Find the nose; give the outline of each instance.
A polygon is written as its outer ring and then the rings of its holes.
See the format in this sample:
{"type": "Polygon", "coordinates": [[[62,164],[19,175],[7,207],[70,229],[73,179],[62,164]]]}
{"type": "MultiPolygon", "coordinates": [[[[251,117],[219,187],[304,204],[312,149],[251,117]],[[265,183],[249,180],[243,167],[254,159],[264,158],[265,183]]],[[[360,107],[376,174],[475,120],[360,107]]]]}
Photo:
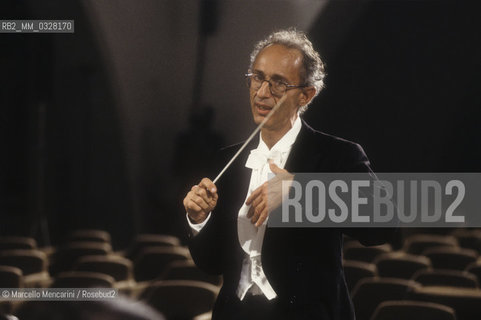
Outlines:
{"type": "Polygon", "coordinates": [[[263,81],[261,85],[257,92],[257,95],[260,97],[269,97],[272,95],[270,89],[270,83],[267,81],[263,81]]]}

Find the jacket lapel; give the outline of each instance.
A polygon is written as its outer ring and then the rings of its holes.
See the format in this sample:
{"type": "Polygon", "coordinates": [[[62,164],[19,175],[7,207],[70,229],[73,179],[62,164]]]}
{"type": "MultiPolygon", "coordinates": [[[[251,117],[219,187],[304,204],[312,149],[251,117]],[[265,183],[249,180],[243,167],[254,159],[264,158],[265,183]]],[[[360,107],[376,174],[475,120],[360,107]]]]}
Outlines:
{"type": "Polygon", "coordinates": [[[308,172],[315,172],[319,169],[317,166],[320,161],[322,155],[321,153],[322,147],[316,142],[314,130],[302,120],[302,128],[292,148],[285,166],[285,169],[291,173],[308,172]]]}

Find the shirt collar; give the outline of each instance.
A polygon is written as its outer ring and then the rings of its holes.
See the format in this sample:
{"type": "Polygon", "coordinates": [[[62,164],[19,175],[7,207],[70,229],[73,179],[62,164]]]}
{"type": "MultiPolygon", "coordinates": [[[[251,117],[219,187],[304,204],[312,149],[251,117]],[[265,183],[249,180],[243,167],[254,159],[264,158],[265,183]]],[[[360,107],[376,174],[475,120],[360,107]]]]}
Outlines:
{"type": "Polygon", "coordinates": [[[296,119],[293,125],[285,135],[269,150],[268,146],[265,143],[262,138],[262,133],[259,134],[259,144],[256,150],[267,153],[271,151],[287,152],[294,143],[302,127],[302,123],[299,114],[298,114],[296,119]]]}

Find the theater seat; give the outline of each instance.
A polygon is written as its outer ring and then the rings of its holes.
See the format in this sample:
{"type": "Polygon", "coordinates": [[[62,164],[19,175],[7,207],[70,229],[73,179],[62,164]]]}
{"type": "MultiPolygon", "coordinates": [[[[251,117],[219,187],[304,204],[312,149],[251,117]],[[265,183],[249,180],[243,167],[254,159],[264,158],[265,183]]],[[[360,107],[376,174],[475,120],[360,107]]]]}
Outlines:
{"type": "Polygon", "coordinates": [[[23,274],[21,269],[16,267],[0,265],[0,288],[22,288],[23,286],[23,274]]]}
{"type": "Polygon", "coordinates": [[[356,318],[358,320],[369,320],[375,310],[380,303],[389,300],[405,300],[408,296],[408,292],[420,286],[420,285],[413,281],[409,280],[390,278],[368,278],[359,281],[359,282],[354,289],[352,295],[352,300],[355,308],[356,318]]]}
{"type": "Polygon", "coordinates": [[[431,266],[429,259],[423,256],[409,254],[401,251],[397,252],[393,252],[384,254],[377,257],[374,262],[377,268],[380,277],[389,277],[406,279],[410,279],[413,275],[413,274],[419,270],[424,270],[430,268],[431,266]]]}
{"type": "Polygon", "coordinates": [[[477,260],[477,261],[470,264],[466,267],[465,271],[466,271],[476,276],[478,280],[478,284],[481,283],[481,260],[477,260]]]}
{"type": "Polygon", "coordinates": [[[35,239],[29,237],[13,236],[3,236],[5,237],[0,237],[0,252],[5,250],[16,249],[35,249],[37,248],[37,244],[35,240],[35,239]]]}
{"type": "Polygon", "coordinates": [[[46,272],[47,260],[46,254],[38,250],[14,249],[0,252],[0,265],[3,265],[16,267],[22,270],[23,275],[29,275],[37,273],[46,272]]]}
{"type": "Polygon", "coordinates": [[[343,260],[343,267],[347,285],[350,292],[353,290],[356,285],[361,279],[368,278],[377,277],[377,269],[375,265],[369,263],[357,261],[347,260],[343,260]]]}
{"type": "Polygon", "coordinates": [[[134,268],[135,280],[140,281],[152,280],[159,277],[163,274],[170,263],[174,261],[191,259],[188,249],[180,247],[150,247],[142,250],[138,257],[134,262],[134,268]]]}
{"type": "Polygon", "coordinates": [[[420,270],[413,275],[412,280],[417,282],[424,286],[451,286],[455,287],[476,288],[478,287],[478,281],[475,275],[465,271],[449,270],[442,270],[436,269],[434,270],[420,270]]]}
{"type": "Polygon", "coordinates": [[[451,308],[447,306],[435,303],[415,301],[384,301],[377,307],[371,320],[406,320],[410,319],[435,320],[456,320],[455,311],[451,308]]]}
{"type": "Polygon", "coordinates": [[[435,247],[457,247],[458,243],[457,239],[453,236],[444,235],[424,234],[416,234],[406,237],[404,242],[403,251],[412,254],[418,255],[427,249],[435,247]]]}
{"type": "Polygon", "coordinates": [[[349,242],[344,246],[343,251],[343,258],[346,260],[351,260],[372,263],[376,257],[380,255],[392,251],[391,245],[387,244],[376,246],[372,246],[366,247],[358,242],[349,242]]]}
{"type": "Polygon", "coordinates": [[[427,287],[418,287],[410,292],[410,299],[437,303],[448,306],[454,309],[458,320],[477,320],[481,319],[481,292],[479,289],[446,287],[438,287],[431,286],[427,287]]]}
{"type": "Polygon", "coordinates": [[[146,289],[144,293],[141,295],[141,299],[161,312],[169,319],[191,319],[197,316],[211,311],[218,293],[218,288],[211,284],[197,281],[179,280],[168,280],[156,282],[146,289]]]}
{"type": "Polygon", "coordinates": [[[205,282],[210,283],[216,286],[220,285],[222,281],[222,277],[220,276],[207,274],[198,268],[192,260],[180,260],[171,262],[164,273],[161,277],[161,279],[166,280],[192,280],[205,282]]]}
{"type": "Polygon", "coordinates": [[[476,251],[468,249],[464,249],[457,247],[440,247],[438,248],[431,248],[424,251],[423,255],[427,256],[431,261],[432,267],[436,269],[444,269],[463,270],[470,264],[476,261],[478,255],[476,251]]]}
{"type": "Polygon", "coordinates": [[[60,272],[67,271],[71,271],[73,267],[79,258],[84,256],[97,255],[106,255],[111,253],[112,251],[111,245],[107,243],[91,241],[87,242],[81,241],[79,242],[69,242],[64,245],[56,252],[52,258],[52,264],[50,269],[51,273],[55,275],[60,272]]]}
{"type": "Polygon", "coordinates": [[[80,241],[87,242],[98,242],[111,244],[111,238],[110,234],[106,231],[102,230],[90,229],[82,229],[72,232],[72,233],[70,237],[70,242],[76,242],[80,241]]]}
{"type": "Polygon", "coordinates": [[[139,253],[144,249],[148,247],[175,247],[180,246],[180,240],[176,237],[170,235],[152,234],[140,234],[136,236],[134,241],[132,245],[125,254],[126,257],[132,260],[138,258],[139,253]]]}
{"type": "Polygon", "coordinates": [[[464,248],[476,250],[479,255],[481,252],[481,230],[477,229],[467,229],[461,228],[452,232],[451,236],[452,235],[456,237],[458,241],[460,246],[464,248]]]}
{"type": "Polygon", "coordinates": [[[113,288],[115,281],[111,276],[101,273],[96,272],[74,271],[70,271],[68,272],[63,272],[56,276],[50,287],[55,288],[113,288]]]}
{"type": "Polygon", "coordinates": [[[74,270],[79,271],[83,271],[98,272],[103,273],[109,275],[113,277],[115,281],[127,281],[133,279],[133,265],[131,261],[125,258],[117,256],[106,256],[99,255],[95,256],[89,256],[81,257],[78,261],[74,267],[74,270]]]}
{"type": "Polygon", "coordinates": [[[212,318],[212,312],[206,312],[208,313],[204,313],[193,318],[193,320],[211,320],[212,318]]]}

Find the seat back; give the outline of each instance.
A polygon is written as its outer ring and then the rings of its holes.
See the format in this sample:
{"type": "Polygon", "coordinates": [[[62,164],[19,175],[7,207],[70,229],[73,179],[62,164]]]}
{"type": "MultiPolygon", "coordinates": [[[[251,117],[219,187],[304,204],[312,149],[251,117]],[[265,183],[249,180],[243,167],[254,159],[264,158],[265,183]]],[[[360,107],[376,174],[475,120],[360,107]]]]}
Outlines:
{"type": "Polygon", "coordinates": [[[5,237],[0,237],[0,252],[3,251],[13,249],[35,249],[37,248],[37,244],[35,240],[35,239],[29,237],[13,236],[3,236],[5,237]]]}
{"type": "Polygon", "coordinates": [[[468,249],[464,249],[457,247],[440,247],[436,248],[431,248],[424,251],[423,254],[429,258],[434,269],[444,269],[463,270],[470,264],[476,261],[478,255],[476,251],[468,249]]]}
{"type": "Polygon", "coordinates": [[[198,268],[192,260],[177,260],[179,261],[174,261],[169,264],[161,278],[164,280],[190,280],[206,282],[218,286],[222,283],[222,277],[215,275],[211,275],[207,274],[198,268]]]}
{"type": "Polygon", "coordinates": [[[468,288],[440,287],[429,286],[427,287],[420,287],[416,288],[410,292],[410,299],[430,302],[437,303],[448,306],[454,309],[458,320],[470,320],[481,319],[481,291],[477,289],[468,288]]]}
{"type": "Polygon", "coordinates": [[[70,242],[80,242],[78,241],[87,242],[98,242],[111,244],[111,238],[110,234],[106,231],[102,230],[90,229],[81,229],[73,232],[70,237],[70,242]]]}
{"type": "Polygon", "coordinates": [[[431,264],[428,258],[421,256],[408,254],[401,251],[397,252],[386,253],[377,257],[374,262],[377,268],[380,277],[389,277],[406,279],[410,279],[413,275],[413,274],[419,270],[424,270],[430,268],[431,264]]]}
{"type": "Polygon", "coordinates": [[[141,251],[138,258],[134,262],[134,269],[135,279],[138,281],[152,280],[161,276],[165,271],[167,267],[171,262],[179,260],[186,260],[190,259],[190,254],[187,249],[180,247],[150,247],[141,251]]]}
{"type": "Polygon", "coordinates": [[[54,254],[51,268],[50,273],[55,274],[66,271],[71,271],[73,267],[79,258],[85,256],[98,255],[102,255],[104,256],[111,253],[112,249],[110,244],[101,242],[85,242],[71,242],[67,243],[63,246],[54,254]]]}
{"type": "Polygon", "coordinates": [[[408,292],[419,286],[416,282],[409,280],[390,278],[368,278],[359,281],[359,282],[354,289],[352,295],[352,300],[355,308],[356,318],[359,320],[369,320],[376,308],[381,302],[391,300],[405,300],[408,296],[408,292]]]}
{"type": "Polygon", "coordinates": [[[437,269],[433,270],[420,270],[413,275],[412,280],[417,282],[424,286],[451,286],[455,287],[478,288],[478,281],[475,275],[468,272],[463,271],[451,270],[442,270],[437,269]]]}
{"type": "Polygon", "coordinates": [[[100,272],[109,275],[115,279],[115,281],[127,281],[133,279],[133,263],[129,260],[125,258],[116,256],[106,256],[98,255],[96,256],[85,256],[80,258],[74,266],[74,270],[79,271],[100,272]]]}
{"type": "Polygon", "coordinates": [[[346,282],[348,286],[349,291],[352,292],[352,291],[356,285],[361,279],[368,278],[376,277],[378,275],[376,265],[364,262],[348,260],[343,260],[343,266],[346,282]]]}
{"type": "Polygon", "coordinates": [[[161,312],[169,319],[191,319],[196,316],[211,311],[218,293],[218,288],[210,284],[197,281],[177,280],[168,280],[156,282],[146,289],[144,293],[141,295],[141,299],[161,312]]]}
{"type": "Polygon", "coordinates": [[[476,276],[478,281],[478,284],[481,283],[481,261],[477,261],[468,265],[465,270],[466,271],[476,276]]]}
{"type": "Polygon", "coordinates": [[[343,248],[343,258],[346,260],[360,261],[363,262],[372,263],[376,257],[380,255],[391,251],[392,250],[391,246],[387,244],[383,245],[366,247],[358,242],[348,242],[343,248]]]}
{"type": "Polygon", "coordinates": [[[134,241],[131,247],[127,250],[126,255],[129,259],[134,260],[136,259],[142,250],[148,247],[175,247],[180,246],[180,240],[176,237],[170,235],[150,234],[140,234],[136,236],[134,241]]]}
{"type": "Polygon", "coordinates": [[[22,270],[16,267],[10,266],[6,266],[0,265],[0,288],[22,288],[23,286],[23,275],[22,270]]]}
{"type": "Polygon", "coordinates": [[[101,273],[96,272],[74,271],[70,271],[68,272],[63,272],[56,276],[51,286],[53,288],[113,288],[115,281],[111,276],[101,273]]]}
{"type": "Polygon", "coordinates": [[[456,320],[455,311],[450,307],[435,303],[415,301],[384,301],[377,307],[371,320],[401,320],[412,319],[435,320],[456,320]]]}
{"type": "Polygon", "coordinates": [[[418,255],[427,249],[435,247],[457,247],[458,243],[457,239],[453,236],[446,235],[424,234],[414,234],[406,238],[404,242],[403,251],[412,254],[418,255]]]}
{"type": "Polygon", "coordinates": [[[453,231],[451,235],[455,236],[458,241],[460,246],[464,248],[475,250],[479,254],[481,254],[481,230],[477,229],[460,228],[453,231]]]}
{"type": "Polygon", "coordinates": [[[13,249],[11,250],[7,250],[0,252],[0,265],[3,265],[16,267],[22,270],[23,275],[28,275],[42,272],[46,271],[47,263],[47,258],[44,252],[38,250],[32,249],[13,249]]]}

